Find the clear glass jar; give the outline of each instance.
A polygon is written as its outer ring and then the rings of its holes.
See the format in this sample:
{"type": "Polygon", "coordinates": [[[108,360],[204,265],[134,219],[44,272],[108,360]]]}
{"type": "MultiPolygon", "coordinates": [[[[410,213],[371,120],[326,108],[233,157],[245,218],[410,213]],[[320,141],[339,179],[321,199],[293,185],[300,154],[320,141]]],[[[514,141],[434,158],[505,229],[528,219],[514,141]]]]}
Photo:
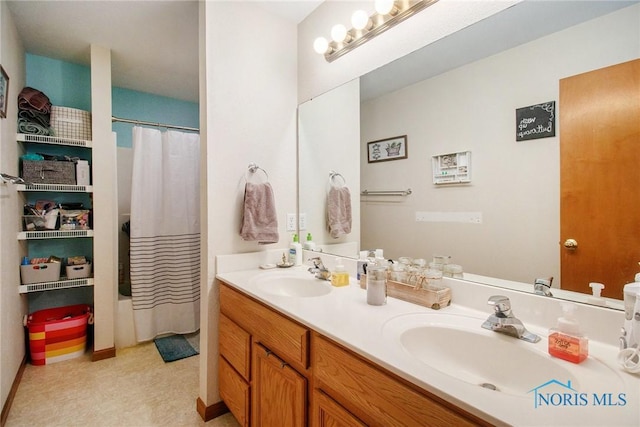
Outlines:
{"type": "Polygon", "coordinates": [[[463,278],[463,270],[461,266],[456,264],[448,264],[444,266],[443,271],[443,275],[446,277],[459,278],[463,278]]]}
{"type": "Polygon", "coordinates": [[[442,281],[443,273],[441,270],[431,269],[426,270],[424,275],[426,280],[423,283],[423,288],[425,289],[442,288],[442,281]]]}
{"type": "Polygon", "coordinates": [[[395,281],[404,283],[406,281],[407,277],[407,272],[404,265],[399,263],[395,263],[390,265],[389,279],[395,281]]]}

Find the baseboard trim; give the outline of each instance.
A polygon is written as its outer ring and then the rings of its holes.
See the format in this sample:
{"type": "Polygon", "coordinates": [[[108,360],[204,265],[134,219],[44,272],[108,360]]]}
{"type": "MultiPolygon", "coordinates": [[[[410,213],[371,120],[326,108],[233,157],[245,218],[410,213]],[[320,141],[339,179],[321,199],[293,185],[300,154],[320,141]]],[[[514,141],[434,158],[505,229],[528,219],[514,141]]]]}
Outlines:
{"type": "Polygon", "coordinates": [[[218,402],[212,405],[208,406],[198,397],[196,402],[197,406],[197,412],[205,422],[209,421],[222,415],[230,411],[223,401],[218,402]]]}
{"type": "Polygon", "coordinates": [[[94,362],[106,359],[115,357],[116,355],[116,350],[115,346],[110,348],[99,350],[94,350],[92,356],[92,361],[94,362]]]}
{"type": "Polygon", "coordinates": [[[0,416],[0,427],[5,425],[6,421],[8,417],[11,406],[16,394],[27,363],[27,356],[25,355],[19,367],[6,400],[3,406],[0,416]]]}

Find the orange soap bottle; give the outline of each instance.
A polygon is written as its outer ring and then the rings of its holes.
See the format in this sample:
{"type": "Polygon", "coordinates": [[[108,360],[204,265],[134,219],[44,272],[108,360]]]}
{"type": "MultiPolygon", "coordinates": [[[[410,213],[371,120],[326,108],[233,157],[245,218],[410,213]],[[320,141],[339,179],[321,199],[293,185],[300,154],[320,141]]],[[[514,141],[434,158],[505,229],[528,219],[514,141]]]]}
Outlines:
{"type": "Polygon", "coordinates": [[[571,303],[562,303],[563,316],[558,319],[557,328],[552,328],[549,330],[548,345],[548,351],[550,355],[559,358],[575,363],[580,363],[588,357],[588,338],[581,333],[579,324],[575,318],[576,305],[571,303]]]}

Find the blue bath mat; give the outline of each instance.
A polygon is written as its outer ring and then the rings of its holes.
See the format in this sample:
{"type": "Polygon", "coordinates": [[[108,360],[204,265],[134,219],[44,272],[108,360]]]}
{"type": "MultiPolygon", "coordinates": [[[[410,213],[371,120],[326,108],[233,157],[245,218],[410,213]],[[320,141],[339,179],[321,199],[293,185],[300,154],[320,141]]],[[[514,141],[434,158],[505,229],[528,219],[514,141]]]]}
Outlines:
{"type": "Polygon", "coordinates": [[[164,337],[154,339],[154,342],[164,362],[170,362],[190,357],[200,353],[195,349],[193,347],[185,337],[181,335],[171,335],[164,337]]]}

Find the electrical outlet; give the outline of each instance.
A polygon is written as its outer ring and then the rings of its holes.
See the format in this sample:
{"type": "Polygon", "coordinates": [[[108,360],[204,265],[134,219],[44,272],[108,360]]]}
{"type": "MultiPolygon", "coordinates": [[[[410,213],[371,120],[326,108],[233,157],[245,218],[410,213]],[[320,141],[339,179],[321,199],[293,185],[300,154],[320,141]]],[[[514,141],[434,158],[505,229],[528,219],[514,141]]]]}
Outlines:
{"type": "Polygon", "coordinates": [[[297,231],[296,222],[296,214],[294,213],[288,213],[287,216],[286,227],[286,231],[291,232],[293,232],[297,231]]]}
{"type": "Polygon", "coordinates": [[[302,230],[306,230],[306,213],[300,213],[299,216],[299,229],[302,230]]]}

